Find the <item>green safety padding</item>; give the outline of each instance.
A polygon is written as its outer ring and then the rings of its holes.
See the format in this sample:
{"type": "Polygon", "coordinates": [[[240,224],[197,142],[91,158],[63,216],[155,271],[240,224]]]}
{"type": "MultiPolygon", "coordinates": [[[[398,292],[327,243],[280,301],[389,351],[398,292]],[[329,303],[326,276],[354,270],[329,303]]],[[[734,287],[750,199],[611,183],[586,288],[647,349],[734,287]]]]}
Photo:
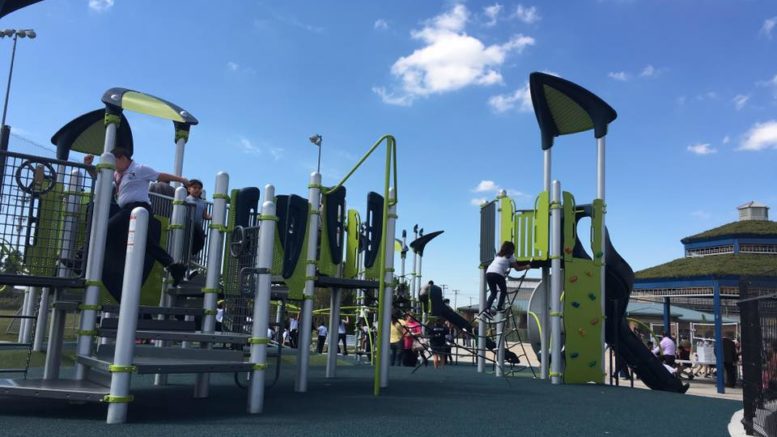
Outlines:
{"type": "Polygon", "coordinates": [[[515,256],[518,261],[531,261],[534,255],[533,238],[534,223],[535,211],[527,211],[519,214],[515,214],[513,218],[515,243],[516,249],[515,256]]]}
{"type": "Polygon", "coordinates": [[[563,316],[565,339],[564,351],[565,355],[565,362],[564,379],[565,383],[604,383],[604,378],[600,361],[603,355],[602,333],[603,325],[603,315],[601,311],[601,267],[591,260],[576,259],[565,262],[563,316]]]}
{"type": "Polygon", "coordinates": [[[345,219],[345,198],[346,190],[343,185],[333,191],[326,193],[323,197],[323,204],[321,212],[321,239],[319,255],[318,271],[322,274],[330,276],[337,276],[339,267],[343,260],[343,251],[345,219]]]}
{"type": "Polygon", "coordinates": [[[593,215],[591,219],[591,240],[593,257],[595,262],[599,265],[601,265],[603,261],[603,243],[602,226],[604,218],[604,203],[602,199],[595,199],[593,202],[593,215]]]}
{"type": "Polygon", "coordinates": [[[565,261],[569,261],[573,258],[573,254],[577,239],[576,238],[576,218],[575,209],[576,207],[574,198],[570,192],[562,192],[563,204],[563,239],[562,256],[565,261]]]}
{"type": "MultiPolygon", "coordinates": [[[[37,220],[34,225],[28,222],[25,226],[25,234],[21,237],[26,238],[25,245],[25,266],[31,276],[53,276],[56,270],[63,219],[63,185],[57,182],[51,190],[42,194],[34,194],[33,199],[26,208],[34,207],[37,196],[37,220]]],[[[48,186],[49,181],[42,181],[41,183],[48,186]]]]}
{"type": "Polygon", "coordinates": [[[350,279],[357,278],[358,272],[359,228],[361,223],[358,211],[349,208],[348,213],[346,240],[346,251],[344,271],[344,277],[350,279]]]}
{"type": "Polygon", "coordinates": [[[515,210],[515,205],[513,200],[507,196],[499,197],[500,232],[498,244],[498,247],[501,247],[501,244],[506,241],[513,241],[513,217],[515,210]]]}
{"type": "Polygon", "coordinates": [[[537,197],[535,201],[534,224],[534,255],[533,253],[534,260],[547,260],[549,256],[549,193],[543,190],[537,197]]]}
{"type": "MultiPolygon", "coordinates": [[[[154,262],[151,272],[141,288],[140,305],[155,306],[159,305],[161,295],[163,288],[163,283],[166,273],[164,268],[159,262],[154,262]]],[[[167,248],[170,232],[163,231],[169,227],[170,218],[156,215],[154,216],[160,221],[162,230],[159,245],[163,248],[167,248]]]]}
{"type": "Polygon", "coordinates": [[[302,246],[303,249],[299,257],[299,259],[290,277],[283,279],[288,289],[288,295],[290,299],[297,300],[302,300],[304,297],[304,290],[306,279],[306,255],[309,242],[309,232],[307,232],[308,226],[306,226],[306,230],[302,246]]]}

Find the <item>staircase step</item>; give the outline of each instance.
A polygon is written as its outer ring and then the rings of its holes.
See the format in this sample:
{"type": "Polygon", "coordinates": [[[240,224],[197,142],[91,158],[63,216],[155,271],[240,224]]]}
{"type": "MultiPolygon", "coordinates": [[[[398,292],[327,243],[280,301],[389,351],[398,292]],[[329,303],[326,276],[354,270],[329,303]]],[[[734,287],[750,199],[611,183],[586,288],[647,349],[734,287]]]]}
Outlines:
{"type": "MultiPolygon", "coordinates": [[[[199,373],[218,373],[246,371],[251,370],[252,364],[244,361],[244,355],[242,350],[227,350],[211,349],[158,347],[143,345],[136,345],[135,350],[133,364],[137,369],[137,374],[154,374],[199,373]]],[[[78,356],[76,362],[100,371],[107,372],[113,361],[115,347],[111,345],[102,345],[95,356],[78,356]]]]}
{"type": "MultiPolygon", "coordinates": [[[[226,333],[220,333],[206,334],[199,331],[187,332],[164,331],[156,330],[137,330],[134,338],[141,339],[153,339],[175,341],[184,341],[206,343],[219,343],[242,344],[247,344],[250,335],[246,334],[226,333]]],[[[100,328],[99,333],[100,337],[109,338],[116,338],[116,329],[106,329],[100,328]]]]}
{"type": "Polygon", "coordinates": [[[54,399],[60,399],[95,402],[102,402],[105,395],[109,394],[109,387],[97,384],[87,381],[80,381],[65,379],[52,380],[34,379],[0,379],[0,395],[8,395],[43,398],[54,399]]]}

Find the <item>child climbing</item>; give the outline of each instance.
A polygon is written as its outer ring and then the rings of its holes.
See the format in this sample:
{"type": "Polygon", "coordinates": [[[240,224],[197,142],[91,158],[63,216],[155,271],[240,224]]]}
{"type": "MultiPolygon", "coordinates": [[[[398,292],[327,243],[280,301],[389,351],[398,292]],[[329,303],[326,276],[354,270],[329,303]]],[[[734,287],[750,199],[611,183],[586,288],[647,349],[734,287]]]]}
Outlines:
{"type": "Polygon", "coordinates": [[[486,271],[486,280],[490,290],[490,294],[488,298],[484,312],[485,315],[492,316],[497,312],[502,312],[507,294],[506,278],[511,268],[518,270],[527,270],[529,267],[529,263],[518,263],[514,255],[515,247],[513,243],[509,241],[505,241],[486,271]],[[499,300],[495,312],[491,307],[497,295],[499,293],[499,300]]]}

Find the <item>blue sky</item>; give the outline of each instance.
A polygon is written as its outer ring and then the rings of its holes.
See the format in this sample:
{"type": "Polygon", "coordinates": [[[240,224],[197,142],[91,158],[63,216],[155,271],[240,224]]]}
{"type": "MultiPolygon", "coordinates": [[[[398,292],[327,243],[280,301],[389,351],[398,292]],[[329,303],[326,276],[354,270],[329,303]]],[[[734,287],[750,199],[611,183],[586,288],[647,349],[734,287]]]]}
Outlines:
{"type": "MultiPolygon", "coordinates": [[[[275,185],[278,193],[306,194],[308,176],[316,164],[316,150],[306,139],[315,132],[323,136],[322,171],[326,185],[337,182],[376,139],[387,132],[397,137],[399,160],[399,231],[417,223],[427,231],[446,230],[425,250],[424,277],[460,290],[459,305],[477,292],[479,199],[492,199],[499,188],[507,190],[520,208],[529,208],[543,184],[539,133],[526,88],[529,72],[547,71],[583,85],[607,101],[620,114],[609,130],[607,158],[607,220],[615,246],[636,271],[682,256],[681,238],[737,219],[736,206],[751,200],[777,207],[777,3],[764,0],[597,0],[514,2],[391,1],[384,2],[260,1],[47,0],[5,17],[0,27],[36,29],[39,38],[19,41],[7,121],[13,128],[12,150],[51,154],[17,137],[48,145],[53,132],[75,116],[99,107],[103,91],[118,85],[163,97],[185,107],[201,121],[191,134],[184,169],[185,176],[203,178],[210,193],[216,172],[229,171],[232,187],[275,185]]],[[[583,204],[595,197],[595,143],[591,133],[559,138],[553,150],[554,177],[583,204]]],[[[147,117],[129,116],[136,136],[136,159],[163,171],[172,169],[174,151],[172,126],[147,117]]],[[[367,190],[381,191],[383,163],[375,159],[348,184],[348,206],[364,211],[367,190]]],[[[7,71],[11,45],[6,38],[0,62],[0,72],[7,71]]]]}

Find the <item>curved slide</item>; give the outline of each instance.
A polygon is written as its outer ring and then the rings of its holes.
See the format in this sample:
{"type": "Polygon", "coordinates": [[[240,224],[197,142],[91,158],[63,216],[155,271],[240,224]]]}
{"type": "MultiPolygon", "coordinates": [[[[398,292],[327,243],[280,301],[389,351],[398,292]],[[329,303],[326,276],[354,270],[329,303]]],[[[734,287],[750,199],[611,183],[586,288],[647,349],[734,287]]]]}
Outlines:
{"type": "MultiPolygon", "coordinates": [[[[461,330],[466,332],[474,338],[477,338],[477,333],[473,331],[473,327],[470,323],[443,301],[441,289],[438,287],[434,286],[430,288],[429,297],[431,305],[431,316],[440,317],[446,320],[461,330]]],[[[486,349],[492,350],[496,347],[496,343],[490,338],[486,336],[486,349]]]]}
{"type": "Polygon", "coordinates": [[[606,232],[606,263],[605,294],[607,300],[605,334],[606,342],[614,347],[624,360],[632,367],[643,382],[651,389],[682,393],[687,391],[688,386],[683,384],[679,379],[671,375],[665,367],[630,329],[625,318],[625,313],[634,282],[634,273],[631,268],[612,246],[608,232],[606,232]],[[613,301],[618,302],[615,308],[613,301]],[[615,323],[615,329],[610,323],[615,323]]]}

